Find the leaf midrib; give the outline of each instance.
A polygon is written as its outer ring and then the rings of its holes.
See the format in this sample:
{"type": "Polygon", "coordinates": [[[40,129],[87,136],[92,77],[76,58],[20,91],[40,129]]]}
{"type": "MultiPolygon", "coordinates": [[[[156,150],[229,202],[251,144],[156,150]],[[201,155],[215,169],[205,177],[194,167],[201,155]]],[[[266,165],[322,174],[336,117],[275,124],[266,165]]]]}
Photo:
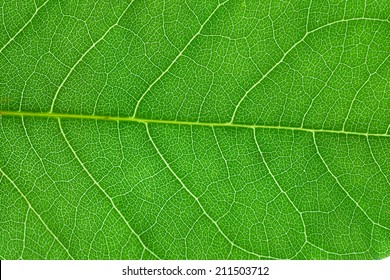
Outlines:
{"type": "Polygon", "coordinates": [[[252,129],[257,128],[280,130],[301,131],[313,133],[327,133],[338,134],[353,135],[369,137],[390,137],[390,135],[385,133],[369,133],[340,130],[321,129],[300,127],[284,126],[267,125],[253,124],[231,123],[200,122],[196,121],[165,120],[161,119],[149,119],[136,117],[116,116],[89,115],[66,113],[35,112],[21,111],[0,111],[0,120],[2,115],[3,116],[32,117],[41,118],[74,119],[87,120],[114,121],[155,124],[185,125],[192,126],[219,127],[244,128],[252,129]]]}

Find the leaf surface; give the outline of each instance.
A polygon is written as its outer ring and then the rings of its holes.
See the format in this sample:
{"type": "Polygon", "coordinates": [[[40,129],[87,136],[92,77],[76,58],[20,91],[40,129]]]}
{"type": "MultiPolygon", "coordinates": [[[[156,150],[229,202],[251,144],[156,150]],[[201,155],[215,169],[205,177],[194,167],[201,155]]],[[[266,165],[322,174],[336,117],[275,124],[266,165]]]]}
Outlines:
{"type": "Polygon", "coordinates": [[[390,7],[388,1],[233,1],[58,1],[54,0],[26,1],[12,0],[1,4],[0,62],[0,259],[376,259],[390,256],[390,63],[390,7]]]}

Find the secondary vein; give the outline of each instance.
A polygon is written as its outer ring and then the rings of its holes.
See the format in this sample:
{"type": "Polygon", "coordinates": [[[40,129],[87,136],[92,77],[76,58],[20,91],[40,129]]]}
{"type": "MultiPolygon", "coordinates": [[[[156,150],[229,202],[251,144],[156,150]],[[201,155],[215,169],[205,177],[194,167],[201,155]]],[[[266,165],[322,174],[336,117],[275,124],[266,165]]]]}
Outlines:
{"type": "Polygon", "coordinates": [[[113,208],[119,215],[131,232],[138,240],[139,242],[144,248],[146,250],[158,259],[160,259],[156,254],[147,247],[140,237],[130,225],[119,209],[118,209],[111,196],[104,190],[99,183],[92,175],[81,160],[77,154],[73,147],[70,143],[62,127],[60,119],[58,119],[58,123],[60,131],[64,139],[72,153],[75,158],[81,166],[88,176],[98,188],[105,196],[110,202],[113,208]]]}
{"type": "Polygon", "coordinates": [[[20,195],[26,203],[28,205],[28,209],[29,209],[34,213],[45,228],[64,250],[66,252],[70,259],[74,259],[75,258],[71,255],[69,250],[54,233],[48,226],[42,218],[40,214],[36,211],[30,202],[27,197],[16,184],[0,167],[0,173],[10,182],[20,195]]]}

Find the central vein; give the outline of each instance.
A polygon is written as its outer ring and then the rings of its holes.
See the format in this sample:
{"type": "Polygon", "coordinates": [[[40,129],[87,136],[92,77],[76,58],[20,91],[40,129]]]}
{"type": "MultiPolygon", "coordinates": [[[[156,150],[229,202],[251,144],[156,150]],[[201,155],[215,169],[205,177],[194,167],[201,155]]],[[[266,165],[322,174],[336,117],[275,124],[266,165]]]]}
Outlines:
{"type": "Polygon", "coordinates": [[[283,126],[264,125],[252,124],[228,123],[199,122],[193,121],[168,120],[148,119],[135,117],[117,116],[110,116],[88,115],[66,113],[44,112],[28,112],[6,111],[0,111],[0,117],[3,116],[35,117],[48,118],[73,119],[98,120],[105,121],[113,121],[130,122],[163,124],[180,125],[198,126],[221,127],[244,128],[248,128],[252,129],[255,128],[272,129],[285,130],[300,131],[322,133],[329,133],[353,135],[384,137],[390,137],[390,135],[388,134],[356,132],[340,130],[317,129],[283,126]]]}

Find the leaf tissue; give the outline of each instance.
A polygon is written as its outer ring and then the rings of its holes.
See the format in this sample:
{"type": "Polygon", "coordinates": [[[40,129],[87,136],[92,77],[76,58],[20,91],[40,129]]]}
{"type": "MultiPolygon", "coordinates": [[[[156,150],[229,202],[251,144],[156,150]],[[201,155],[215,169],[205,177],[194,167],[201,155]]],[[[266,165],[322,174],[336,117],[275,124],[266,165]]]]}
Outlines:
{"type": "Polygon", "coordinates": [[[325,0],[259,1],[225,0],[214,1],[88,0],[3,0],[1,5],[0,58],[0,259],[380,259],[390,255],[390,2],[386,0],[325,0]]]}

